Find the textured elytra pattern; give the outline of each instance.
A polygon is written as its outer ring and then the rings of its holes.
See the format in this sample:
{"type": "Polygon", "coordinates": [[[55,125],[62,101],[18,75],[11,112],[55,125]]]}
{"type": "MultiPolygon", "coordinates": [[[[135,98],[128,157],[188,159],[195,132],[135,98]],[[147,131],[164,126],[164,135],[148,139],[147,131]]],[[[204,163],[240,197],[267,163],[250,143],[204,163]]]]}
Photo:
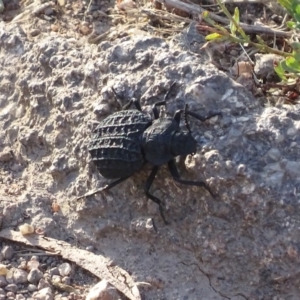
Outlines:
{"type": "Polygon", "coordinates": [[[120,178],[129,176],[141,168],[144,160],[141,150],[141,142],[142,135],[146,128],[151,125],[151,117],[137,110],[125,110],[113,114],[104,119],[95,129],[90,143],[88,149],[91,155],[93,161],[101,175],[109,179],[120,178]]]}

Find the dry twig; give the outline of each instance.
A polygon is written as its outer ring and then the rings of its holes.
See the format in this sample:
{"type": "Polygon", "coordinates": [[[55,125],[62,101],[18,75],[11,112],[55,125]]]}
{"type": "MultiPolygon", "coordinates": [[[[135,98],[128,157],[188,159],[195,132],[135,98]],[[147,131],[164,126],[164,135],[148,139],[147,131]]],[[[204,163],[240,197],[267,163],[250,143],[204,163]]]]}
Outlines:
{"type": "Polygon", "coordinates": [[[77,248],[63,241],[34,234],[24,236],[19,232],[9,229],[5,229],[0,232],[0,238],[2,238],[21,243],[34,247],[38,247],[52,252],[55,251],[59,255],[66,259],[75,263],[82,268],[87,270],[96,276],[102,279],[105,279],[127,297],[132,300],[142,300],[136,284],[128,273],[124,270],[117,266],[112,266],[110,261],[106,258],[100,255],[96,255],[88,251],[77,248]]]}
{"type": "MultiPolygon", "coordinates": [[[[243,23],[239,23],[240,26],[246,33],[251,34],[263,34],[270,35],[278,37],[284,37],[286,38],[291,37],[292,33],[290,32],[286,32],[270,28],[270,27],[255,25],[250,25],[243,23]]],[[[171,7],[182,10],[185,12],[190,13],[188,14],[198,15],[202,13],[206,10],[201,7],[201,6],[194,4],[190,4],[182,2],[178,0],[156,0],[159,2],[170,7],[171,7]]],[[[229,25],[230,21],[226,18],[221,17],[215,14],[210,12],[209,14],[210,18],[217,22],[224,24],[229,25]]]]}

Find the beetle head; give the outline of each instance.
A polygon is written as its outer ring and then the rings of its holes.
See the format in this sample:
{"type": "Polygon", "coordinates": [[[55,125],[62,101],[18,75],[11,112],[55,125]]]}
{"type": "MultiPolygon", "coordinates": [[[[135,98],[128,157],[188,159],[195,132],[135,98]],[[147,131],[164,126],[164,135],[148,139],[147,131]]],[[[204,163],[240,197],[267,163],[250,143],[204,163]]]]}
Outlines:
{"type": "Polygon", "coordinates": [[[192,154],[196,153],[197,147],[197,143],[190,131],[178,131],[174,133],[172,140],[171,150],[174,157],[176,156],[192,154]]]}

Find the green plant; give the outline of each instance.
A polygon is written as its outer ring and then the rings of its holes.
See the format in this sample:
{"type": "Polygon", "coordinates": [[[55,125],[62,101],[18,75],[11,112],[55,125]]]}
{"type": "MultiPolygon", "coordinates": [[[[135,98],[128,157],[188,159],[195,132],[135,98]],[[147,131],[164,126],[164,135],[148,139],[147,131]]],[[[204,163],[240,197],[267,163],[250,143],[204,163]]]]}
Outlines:
{"type": "MultiPolygon", "coordinates": [[[[222,41],[226,40],[244,45],[248,45],[253,46],[262,52],[273,53],[285,58],[275,67],[275,71],[281,79],[285,81],[289,78],[297,78],[300,74],[300,42],[291,42],[290,45],[292,49],[291,53],[269,47],[261,37],[257,35],[257,42],[253,42],[250,38],[244,31],[240,25],[239,14],[238,8],[235,8],[233,16],[229,12],[224,4],[221,0],[217,0],[220,7],[230,21],[229,29],[223,27],[219,25],[210,18],[209,12],[205,11],[202,15],[203,19],[213,27],[205,28],[214,33],[206,35],[206,41],[222,41]]],[[[287,22],[287,26],[293,29],[300,29],[300,0],[278,0],[280,4],[285,8],[294,20],[287,22]]]]}
{"type": "Polygon", "coordinates": [[[299,29],[300,27],[300,4],[299,0],[278,0],[279,4],[284,7],[291,16],[292,16],[293,20],[294,21],[289,21],[287,22],[287,26],[292,29],[299,29]]]}

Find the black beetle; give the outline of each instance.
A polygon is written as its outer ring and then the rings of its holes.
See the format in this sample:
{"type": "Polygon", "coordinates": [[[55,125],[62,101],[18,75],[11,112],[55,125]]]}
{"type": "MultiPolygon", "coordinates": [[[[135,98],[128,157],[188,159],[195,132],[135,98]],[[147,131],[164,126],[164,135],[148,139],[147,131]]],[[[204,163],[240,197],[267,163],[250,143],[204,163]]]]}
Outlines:
{"type": "MultiPolygon", "coordinates": [[[[93,132],[93,135],[88,147],[90,153],[93,161],[101,175],[109,179],[119,179],[96,191],[83,196],[89,196],[101,191],[110,189],[130,177],[146,163],[151,163],[153,167],[152,171],[146,182],[144,190],[147,196],[159,205],[160,214],[165,223],[167,223],[163,211],[161,200],[148,192],[161,165],[168,164],[169,169],[172,176],[176,181],[183,184],[204,187],[213,198],[214,196],[209,186],[205,182],[197,181],[190,181],[181,179],[174,158],[178,156],[184,156],[195,153],[197,149],[197,142],[193,137],[187,119],[187,115],[192,116],[201,121],[204,121],[220,114],[221,113],[211,113],[207,116],[203,117],[189,110],[186,104],[185,109],[176,110],[174,117],[160,117],[158,107],[166,104],[166,101],[175,82],[174,82],[165,95],[164,100],[154,104],[152,108],[154,119],[152,119],[150,115],[143,113],[139,101],[134,99],[130,101],[124,106],[122,111],[117,112],[104,119],[96,128],[93,132]],[[180,125],[181,114],[184,116],[185,123],[187,130],[181,130],[180,125]],[[128,109],[133,103],[136,109],[128,109]]],[[[119,96],[113,88],[114,95],[119,98],[119,96]]]]}

